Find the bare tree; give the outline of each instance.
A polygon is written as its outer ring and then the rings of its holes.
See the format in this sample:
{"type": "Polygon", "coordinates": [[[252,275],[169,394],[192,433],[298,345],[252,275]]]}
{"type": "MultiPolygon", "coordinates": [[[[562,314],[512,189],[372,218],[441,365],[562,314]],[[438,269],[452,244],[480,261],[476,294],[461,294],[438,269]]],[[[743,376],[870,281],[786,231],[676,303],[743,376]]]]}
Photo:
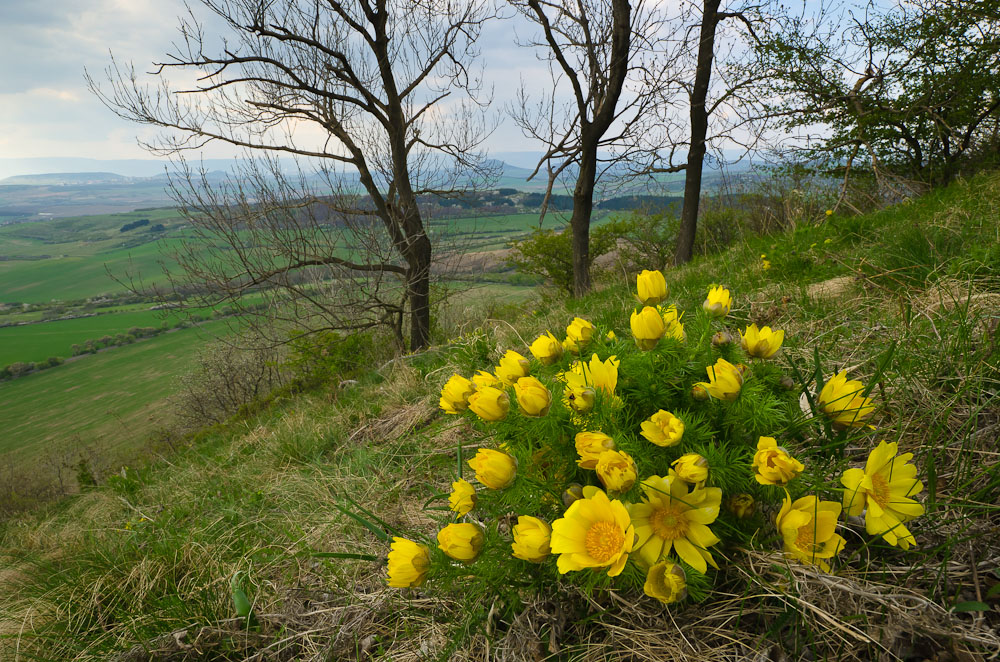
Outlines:
{"type": "Polygon", "coordinates": [[[154,66],[158,85],[144,84],[132,66],[111,65],[104,88],[89,78],[91,89],[120,117],[168,130],[147,148],[172,156],[216,142],[245,150],[247,167],[220,185],[205,174],[186,168],[172,188],[196,235],[173,253],[181,269],[172,273],[173,292],[206,303],[228,303],[271,319],[280,318],[308,333],[328,329],[357,329],[388,322],[401,340],[407,315],[411,350],[427,346],[430,336],[430,282],[432,243],[418,202],[423,194],[453,195],[489,175],[478,147],[489,132],[481,120],[480,79],[470,67],[477,54],[474,44],[491,11],[479,0],[200,0],[226,34],[215,36],[191,12],[181,20],[176,50],[154,66]],[[299,171],[291,176],[282,156],[298,159],[299,171]]]}
{"type": "Polygon", "coordinates": [[[649,173],[685,172],[684,198],[674,258],[675,265],[689,262],[693,253],[701,197],[704,164],[710,145],[740,147],[747,153],[755,150],[763,135],[769,118],[760,84],[771,74],[763,65],[752,45],[757,39],[757,30],[766,24],[777,3],[769,2],[710,0],[687,0],[680,5],[679,15],[670,18],[676,33],[681,36],[672,75],[673,84],[664,88],[668,95],[660,107],[669,111],[678,97],[687,97],[687,121],[665,114],[661,116],[661,125],[666,134],[663,142],[671,147],[661,162],[648,169],[649,173]],[[686,147],[686,160],[682,163],[674,163],[674,156],[686,147]],[[726,51],[719,57],[720,43],[726,51]]]}
{"type": "Polygon", "coordinates": [[[596,183],[611,167],[641,156],[648,157],[657,151],[645,143],[647,122],[658,99],[650,90],[664,81],[663,53],[657,55],[661,24],[659,13],[642,0],[637,0],[634,7],[626,0],[511,0],[511,4],[524,16],[541,28],[541,38],[528,44],[540,48],[544,59],[549,60],[553,86],[552,92],[537,94],[526,92],[524,83],[511,115],[526,136],[542,141],[547,147],[532,176],[545,167],[548,177],[546,201],[560,176],[576,176],[570,225],[572,236],[573,292],[578,297],[591,289],[589,266],[589,232],[596,183]]]}

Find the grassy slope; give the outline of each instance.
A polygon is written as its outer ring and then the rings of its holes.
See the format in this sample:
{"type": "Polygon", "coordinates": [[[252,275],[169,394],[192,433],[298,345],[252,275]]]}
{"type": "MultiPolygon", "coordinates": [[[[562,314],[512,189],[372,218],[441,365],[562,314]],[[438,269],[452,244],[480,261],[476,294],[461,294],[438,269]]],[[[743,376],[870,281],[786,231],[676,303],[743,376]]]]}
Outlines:
{"type": "Polygon", "coordinates": [[[787,329],[786,358],[809,362],[814,346],[827,358],[826,370],[847,366],[863,381],[875,371],[873,356],[897,342],[896,356],[875,392],[883,406],[874,422],[888,436],[916,452],[921,475],[927,476],[928,515],[911,526],[921,545],[876,574],[846,568],[828,580],[798,566],[787,568],[772,556],[731,552],[731,574],[753,571],[750,593],[712,597],[708,604],[665,612],[640,601],[598,599],[585,619],[562,620],[555,602],[533,601],[515,624],[501,605],[486,629],[477,621],[493,613],[490,603],[453,606],[416,592],[417,602],[383,586],[377,563],[333,557],[329,553],[385,553],[386,545],[334,507],[337,493],[346,493],[395,527],[430,528],[420,504],[443,488],[455,460],[455,442],[470,431],[435,413],[437,390],[452,371],[486,366],[485,360],[549,327],[557,331],[576,313],[626,334],[631,284],[621,282],[574,303],[538,302],[532,314],[485,326],[485,339],[459,342],[367,374],[357,388],[289,399],[255,418],[209,434],[171,460],[109,478],[101,488],[3,526],[0,541],[7,569],[0,584],[0,657],[27,659],[98,659],[139,645],[131,659],[242,659],[259,650],[272,659],[354,659],[363,653],[378,659],[423,659],[442,651],[467,616],[476,624],[460,642],[460,659],[483,659],[515,644],[560,647],[562,659],[738,659],[777,645],[811,647],[813,657],[865,659],[891,649],[897,655],[970,659],[997,648],[996,616],[948,615],[941,606],[986,596],[996,580],[1000,480],[993,441],[1000,416],[992,402],[1000,385],[995,348],[1000,177],[984,177],[872,217],[833,220],[783,236],[760,239],[670,273],[671,299],[687,311],[699,305],[710,282],[722,281],[736,293],[732,327],[752,321],[787,329]],[[234,619],[228,580],[243,571],[262,629],[242,633],[234,619]],[[752,610],[769,628],[741,628],[742,618],[752,610]],[[759,254],[766,253],[774,266],[762,271],[759,254]],[[140,656],[142,647],[159,649],[157,657],[140,656]],[[898,633],[912,648],[896,648],[898,633]]]}

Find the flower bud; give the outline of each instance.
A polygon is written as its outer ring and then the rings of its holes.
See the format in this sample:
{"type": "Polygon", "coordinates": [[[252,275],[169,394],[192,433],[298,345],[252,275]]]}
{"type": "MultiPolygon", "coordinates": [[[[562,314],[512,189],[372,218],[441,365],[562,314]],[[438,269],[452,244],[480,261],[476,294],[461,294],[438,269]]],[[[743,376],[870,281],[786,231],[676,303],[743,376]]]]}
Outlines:
{"type": "Polygon", "coordinates": [[[551,332],[546,332],[534,340],[529,348],[532,355],[544,365],[550,365],[561,359],[563,352],[563,346],[555,337],[551,332]]]}
{"type": "Polygon", "coordinates": [[[563,345],[567,350],[578,354],[584,346],[589,343],[595,330],[593,324],[587,320],[579,317],[575,317],[566,330],[567,338],[563,345]]]}
{"type": "Polygon", "coordinates": [[[627,492],[634,484],[637,479],[637,468],[633,458],[623,451],[607,450],[599,455],[595,469],[600,480],[608,492],[627,492]]]}
{"type": "Polygon", "coordinates": [[[512,483],[516,476],[517,461],[513,457],[501,451],[480,448],[475,457],[468,461],[468,466],[473,469],[477,480],[488,488],[495,489],[504,489],[512,483]]]}
{"type": "Polygon", "coordinates": [[[439,404],[440,408],[447,414],[458,414],[468,408],[468,399],[476,390],[475,384],[471,381],[457,374],[451,376],[442,389],[439,404]]]}
{"type": "Polygon", "coordinates": [[[667,286],[662,272],[658,271],[643,270],[637,277],[637,297],[641,303],[646,306],[654,306],[664,300],[667,295],[667,286]]]}
{"type": "Polygon", "coordinates": [[[451,510],[462,516],[468,513],[474,508],[477,501],[477,496],[474,488],[467,480],[461,479],[452,483],[452,492],[449,497],[449,506],[451,510]]]}
{"type": "Polygon", "coordinates": [[[516,397],[521,413],[530,417],[541,417],[547,414],[551,405],[552,397],[548,389],[537,378],[529,376],[518,379],[514,386],[516,397]]]}
{"type": "Polygon", "coordinates": [[[428,547],[400,537],[394,537],[390,552],[387,560],[387,585],[400,588],[418,587],[424,583],[430,564],[430,557],[428,547]]]}
{"type": "Polygon", "coordinates": [[[502,384],[498,378],[493,374],[484,370],[480,370],[472,377],[472,381],[477,388],[488,387],[492,387],[496,388],[501,386],[502,384]]]}
{"type": "Polygon", "coordinates": [[[513,528],[513,534],[512,553],[514,557],[531,562],[540,563],[550,554],[551,527],[544,521],[538,518],[530,516],[518,516],[518,522],[513,528]]]}
{"type": "Polygon", "coordinates": [[[665,326],[662,317],[654,307],[646,306],[639,312],[633,312],[630,319],[631,330],[636,343],[640,350],[648,351],[654,348],[665,333],[665,326]]]}
{"type": "Polygon", "coordinates": [[[692,398],[698,401],[704,401],[708,400],[710,396],[708,392],[702,383],[697,383],[692,386],[691,392],[692,398]]]}
{"type": "Polygon", "coordinates": [[[779,381],[780,386],[781,386],[787,390],[793,390],[796,388],[796,384],[794,380],[789,376],[786,375],[781,377],[779,381]]]}
{"type": "Polygon", "coordinates": [[[674,473],[678,478],[686,483],[694,486],[703,484],[707,479],[709,471],[709,466],[707,461],[702,455],[691,453],[682,456],[673,462],[671,466],[674,473]]]}
{"type": "Polygon", "coordinates": [[[594,389],[589,387],[576,387],[567,389],[566,396],[569,407],[578,413],[583,414],[590,412],[593,408],[596,400],[596,393],[594,389]]]}
{"type": "Polygon", "coordinates": [[[751,324],[741,333],[741,346],[748,356],[765,359],[773,356],[780,348],[783,342],[784,330],[773,331],[767,325],[759,330],[755,324],[751,324]]]}
{"type": "Polygon", "coordinates": [[[713,346],[718,347],[724,346],[733,343],[735,339],[730,332],[723,330],[716,333],[712,336],[711,342],[713,346]]]}
{"type": "Polygon", "coordinates": [[[571,483],[562,494],[562,500],[565,508],[569,508],[572,503],[582,498],[583,498],[583,486],[578,483],[571,483]]]}
{"type": "Polygon", "coordinates": [[[484,421],[493,422],[504,419],[508,414],[510,405],[509,396],[505,392],[493,387],[482,387],[470,396],[468,407],[484,421]]]}
{"type": "Polygon", "coordinates": [[[595,469],[598,461],[602,453],[606,451],[615,449],[615,444],[612,438],[603,433],[594,431],[585,431],[578,433],[575,437],[575,443],[576,449],[580,457],[577,461],[578,466],[585,469],[595,469]]]}
{"type": "Polygon", "coordinates": [[[755,500],[750,494],[744,493],[740,493],[731,496],[726,502],[726,509],[739,519],[746,519],[752,516],[755,511],[755,500]]]}
{"type": "Polygon", "coordinates": [[[519,378],[527,376],[530,363],[524,356],[512,350],[508,350],[495,369],[496,375],[504,385],[509,386],[513,385],[519,378]]]}
{"type": "Polygon", "coordinates": [[[732,303],[732,299],[729,290],[719,286],[711,289],[706,299],[703,303],[703,309],[711,315],[715,317],[725,317],[729,313],[732,303]]]}
{"type": "Polygon", "coordinates": [[[454,523],[446,526],[438,532],[437,539],[439,543],[438,547],[448,556],[452,559],[466,563],[470,563],[477,558],[482,548],[484,540],[483,530],[476,524],[470,523],[454,523]]]}

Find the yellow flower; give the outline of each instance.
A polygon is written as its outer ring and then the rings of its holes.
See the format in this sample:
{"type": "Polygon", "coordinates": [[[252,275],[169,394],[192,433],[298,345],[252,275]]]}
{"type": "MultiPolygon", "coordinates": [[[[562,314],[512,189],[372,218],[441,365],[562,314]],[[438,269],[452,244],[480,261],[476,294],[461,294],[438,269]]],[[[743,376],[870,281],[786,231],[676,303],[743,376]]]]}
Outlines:
{"type": "Polygon", "coordinates": [[[646,306],[654,306],[667,297],[667,288],[664,276],[660,271],[643,270],[637,277],[637,299],[646,306]]]}
{"type": "Polygon", "coordinates": [[[683,599],[687,595],[686,574],[680,565],[664,560],[656,563],[649,568],[644,586],[645,594],[658,600],[664,604],[671,604],[683,599]]]}
{"type": "Polygon", "coordinates": [[[576,434],[575,439],[575,445],[577,452],[580,457],[577,461],[578,466],[585,469],[596,469],[598,461],[602,453],[609,450],[615,450],[616,446],[612,438],[603,433],[595,431],[585,431],[576,434]]]}
{"type": "Polygon", "coordinates": [[[610,356],[606,361],[600,361],[597,354],[593,354],[590,362],[577,361],[572,365],[570,370],[564,373],[564,378],[570,389],[590,387],[604,391],[609,396],[613,395],[617,384],[618,368],[620,363],[614,355],[610,356]]]}
{"type": "Polygon", "coordinates": [[[468,461],[468,466],[474,470],[476,478],[479,482],[491,489],[503,489],[509,486],[516,476],[517,463],[515,459],[509,455],[500,451],[480,448],[475,457],[468,461]]]}
{"type": "Polygon", "coordinates": [[[702,486],[707,479],[709,471],[708,461],[702,456],[694,453],[690,453],[682,456],[676,460],[671,464],[672,470],[672,474],[687,484],[694,486],[702,486]]]}
{"type": "Polygon", "coordinates": [[[871,535],[880,535],[890,544],[906,549],[917,541],[903,523],[923,514],[925,508],[911,497],[923,491],[923,485],[916,477],[916,467],[910,463],[912,453],[898,454],[898,444],[883,441],[870,453],[864,469],[854,468],[846,470],[840,481],[846,487],[842,504],[849,515],[856,516],[865,511],[866,530],[871,535]]]}
{"type": "Polygon", "coordinates": [[[822,412],[832,419],[834,426],[838,428],[856,427],[863,427],[867,418],[873,414],[875,407],[871,398],[862,397],[864,387],[860,381],[846,379],[846,371],[842,371],[831,379],[825,384],[818,397],[818,403],[822,412]]]}
{"type": "Polygon", "coordinates": [[[482,530],[477,524],[469,523],[451,523],[437,533],[438,546],[446,555],[455,560],[467,563],[474,561],[478,556],[483,546],[484,538],[482,530]]]}
{"type": "Polygon", "coordinates": [[[638,347],[643,351],[653,350],[665,332],[665,325],[662,317],[656,309],[650,306],[646,306],[639,312],[632,312],[630,323],[633,336],[638,347]]]}
{"type": "Polygon", "coordinates": [[[400,537],[394,537],[388,557],[387,582],[389,586],[401,588],[416,587],[424,583],[430,564],[430,557],[428,547],[400,537]]]}
{"type": "Polygon", "coordinates": [[[584,414],[592,410],[596,399],[596,393],[594,389],[589,387],[582,387],[567,388],[564,394],[567,405],[577,413],[584,414]]]}
{"type": "Polygon", "coordinates": [[[471,381],[457,374],[451,376],[442,389],[439,404],[440,408],[448,414],[458,414],[463,411],[468,407],[468,399],[474,392],[476,388],[475,384],[471,381]]]}
{"type": "Polygon", "coordinates": [[[517,524],[513,528],[513,534],[512,553],[515,558],[537,563],[542,561],[550,554],[551,528],[546,522],[538,518],[530,516],[519,516],[517,524]]]}
{"type": "Polygon", "coordinates": [[[680,341],[685,341],[684,325],[680,321],[683,316],[673,304],[665,308],[661,307],[656,308],[663,318],[665,330],[665,336],[680,341]]]}
{"type": "Polygon", "coordinates": [[[467,480],[460,479],[452,483],[452,492],[449,497],[449,507],[461,517],[471,511],[476,506],[477,498],[474,487],[467,480]]]}
{"type": "Polygon", "coordinates": [[[641,424],[641,435],[654,444],[663,447],[674,446],[681,441],[684,431],[684,423],[672,413],[661,409],[641,424]]]}
{"type": "Polygon", "coordinates": [[[579,353],[584,346],[589,343],[595,330],[593,324],[587,320],[576,316],[566,329],[567,337],[563,344],[564,348],[575,353],[579,353]]]}
{"type": "Polygon", "coordinates": [[[826,560],[835,557],[846,544],[845,539],[835,532],[837,521],[841,511],[841,505],[835,502],[821,501],[814,495],[804,496],[793,503],[786,490],[786,495],[776,520],[776,526],[781,534],[784,542],[784,550],[787,556],[818,566],[826,572],[830,572],[830,567],[826,560]]]}
{"type": "Polygon", "coordinates": [[[832,216],[834,212],[833,211],[832,209],[828,209],[825,211],[825,215],[829,217],[830,216],[832,216]]]}
{"type": "Polygon", "coordinates": [[[556,566],[561,574],[589,568],[608,568],[607,574],[612,577],[620,574],[634,545],[635,533],[627,510],[619,500],[610,500],[604,492],[592,487],[584,489],[584,497],[571,504],[562,518],[552,523],[551,552],[559,555],[556,566]]]}
{"type": "Polygon", "coordinates": [[[744,493],[739,493],[730,497],[726,503],[726,509],[739,519],[746,519],[753,515],[755,510],[755,500],[750,494],[744,493]]]}
{"type": "Polygon", "coordinates": [[[784,448],[778,446],[776,440],[770,437],[760,436],[752,464],[757,482],[763,485],[785,485],[804,470],[804,466],[790,455],[784,448]]]}
{"type": "Polygon", "coordinates": [[[770,327],[766,326],[758,330],[756,324],[751,324],[741,333],[741,344],[744,351],[751,357],[767,359],[774,355],[782,345],[784,334],[784,330],[772,331],[770,327]]]}
{"type": "Polygon", "coordinates": [[[616,335],[613,330],[609,330],[605,336],[606,340],[611,341],[617,340],[616,339],[616,335]]]}
{"type": "Polygon", "coordinates": [[[508,350],[495,369],[496,375],[505,386],[511,386],[520,378],[528,375],[529,361],[519,353],[512,350],[508,350]]]}
{"type": "Polygon", "coordinates": [[[486,387],[498,387],[502,385],[501,381],[493,374],[484,370],[480,370],[472,377],[472,381],[477,388],[486,387]]]}
{"type": "Polygon", "coordinates": [[[703,309],[711,315],[715,317],[723,317],[729,314],[732,304],[732,299],[729,290],[720,286],[716,286],[710,290],[706,299],[703,303],[703,309]]]}
{"type": "Polygon", "coordinates": [[[529,348],[532,355],[544,365],[550,365],[561,359],[563,352],[563,346],[552,333],[547,331],[546,333],[541,335],[533,341],[529,348]]]}
{"type": "Polygon", "coordinates": [[[509,411],[510,402],[508,394],[498,388],[490,387],[481,387],[469,397],[469,408],[483,420],[491,422],[504,419],[509,411]]]}
{"type": "Polygon", "coordinates": [[[708,564],[718,567],[707,548],[721,541],[707,525],[715,521],[719,513],[722,492],[720,488],[697,488],[689,493],[687,484],[676,478],[652,476],[641,482],[644,494],[643,502],[629,505],[628,510],[635,526],[637,537],[636,545],[639,560],[644,567],[652,566],[673,549],[683,561],[700,572],[706,572],[708,564]]]}
{"type": "Polygon", "coordinates": [[[637,478],[637,468],[633,458],[623,451],[606,450],[599,455],[595,469],[598,476],[607,491],[620,493],[628,491],[634,484],[637,478]]]}
{"type": "Polygon", "coordinates": [[[728,402],[733,402],[738,398],[743,382],[743,375],[740,368],[719,357],[715,365],[705,368],[710,382],[698,382],[694,386],[700,386],[712,397],[728,402]]]}
{"type": "Polygon", "coordinates": [[[552,397],[548,389],[537,379],[529,376],[518,379],[514,386],[517,401],[522,414],[532,417],[541,417],[547,414],[551,405],[552,397]]]}

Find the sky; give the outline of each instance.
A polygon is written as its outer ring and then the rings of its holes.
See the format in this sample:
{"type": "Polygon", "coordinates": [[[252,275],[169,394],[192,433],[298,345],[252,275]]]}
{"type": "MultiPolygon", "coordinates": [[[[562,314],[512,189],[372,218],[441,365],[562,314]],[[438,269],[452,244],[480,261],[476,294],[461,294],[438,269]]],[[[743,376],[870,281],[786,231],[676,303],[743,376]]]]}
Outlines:
{"type": "MultiPolygon", "coordinates": [[[[100,81],[113,53],[117,60],[134,62],[139,70],[148,71],[152,62],[162,59],[177,35],[177,16],[185,11],[183,0],[0,0],[0,159],[46,157],[81,157],[105,159],[153,158],[137,144],[137,139],[154,137],[156,130],[118,118],[87,89],[84,70],[100,81]]],[[[502,22],[491,25],[480,44],[487,61],[504,63],[488,70],[489,81],[496,91],[494,107],[498,112],[525,73],[529,77],[543,72],[533,53],[512,45],[511,25],[502,22]]],[[[537,146],[521,136],[519,131],[507,123],[492,136],[491,147],[505,151],[537,150],[537,146]]],[[[224,158],[232,155],[229,149],[221,146],[204,153],[205,158],[224,158]]]]}

